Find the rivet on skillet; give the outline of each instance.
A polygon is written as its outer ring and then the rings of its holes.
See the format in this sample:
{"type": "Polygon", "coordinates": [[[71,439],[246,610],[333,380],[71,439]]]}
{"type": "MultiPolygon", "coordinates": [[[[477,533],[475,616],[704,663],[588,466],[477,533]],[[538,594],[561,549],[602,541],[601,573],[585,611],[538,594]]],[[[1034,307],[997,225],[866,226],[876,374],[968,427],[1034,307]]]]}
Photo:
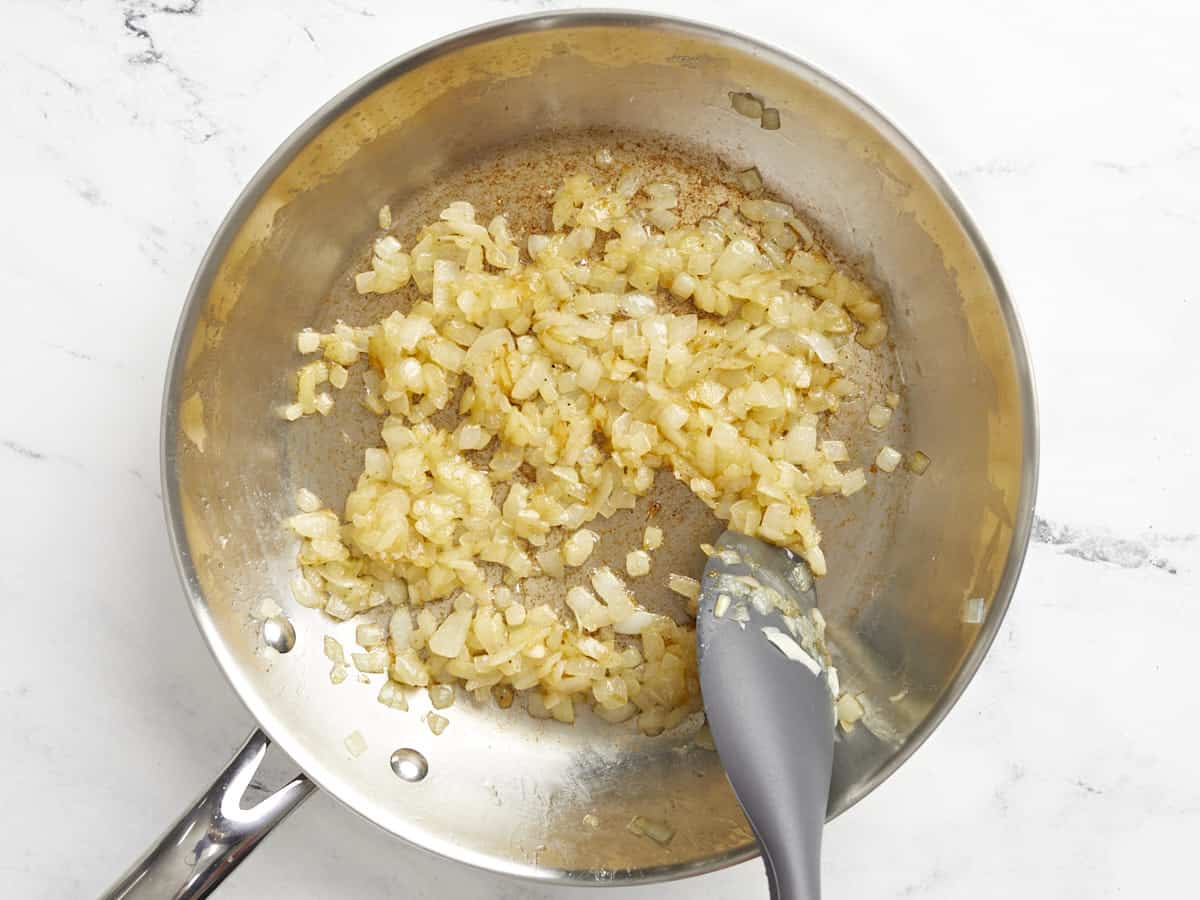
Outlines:
{"type": "Polygon", "coordinates": [[[265,619],[262,626],[262,636],[265,644],[280,653],[287,653],[294,647],[296,638],[295,628],[287,617],[279,615],[265,619]]]}
{"type": "Polygon", "coordinates": [[[395,751],[390,758],[391,768],[398,777],[408,782],[417,782],[425,778],[428,773],[428,763],[425,757],[417,750],[410,748],[402,748],[395,751]]]}

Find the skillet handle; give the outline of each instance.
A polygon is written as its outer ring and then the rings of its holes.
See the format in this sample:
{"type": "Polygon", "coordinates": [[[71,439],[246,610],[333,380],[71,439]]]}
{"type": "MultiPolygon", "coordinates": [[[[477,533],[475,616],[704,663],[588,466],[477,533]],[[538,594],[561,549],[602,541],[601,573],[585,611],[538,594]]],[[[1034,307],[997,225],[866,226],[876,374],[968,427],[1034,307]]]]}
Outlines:
{"type": "Polygon", "coordinates": [[[266,734],[257,728],[224,770],[194,804],[100,899],[109,900],[197,900],[208,896],[262,839],[317,788],[303,773],[248,809],[242,807],[242,800],[271,743],[266,734]]]}

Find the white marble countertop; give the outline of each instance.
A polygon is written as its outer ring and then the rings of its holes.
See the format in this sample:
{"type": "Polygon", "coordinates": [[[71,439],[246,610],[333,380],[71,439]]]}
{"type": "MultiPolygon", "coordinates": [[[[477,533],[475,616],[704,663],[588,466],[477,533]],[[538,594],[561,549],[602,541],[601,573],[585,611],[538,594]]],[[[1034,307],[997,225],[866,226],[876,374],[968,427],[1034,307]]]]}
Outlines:
{"type": "MultiPolygon", "coordinates": [[[[897,775],[826,832],[827,898],[1183,897],[1200,824],[1194,653],[1200,622],[1198,351],[1200,292],[1193,269],[1200,223],[1200,16],[1194,3],[960,2],[799,4],[642,1],[636,5],[706,20],[770,40],[835,74],[895,119],[960,189],[1006,273],[1033,347],[1044,433],[1038,530],[1013,607],[993,652],[950,719],[897,775]]],[[[0,591],[11,617],[0,699],[0,895],[30,899],[95,896],[195,794],[252,726],[249,717],[217,672],[182,600],[162,523],[157,464],[160,390],[175,320],[203,249],[237,192],[277,144],[321,102],[378,64],[436,36],[491,18],[568,4],[540,0],[416,3],[373,0],[57,2],[6,0],[0,39],[0,94],[7,117],[0,145],[5,398],[0,415],[0,591]]],[[[319,796],[287,823],[223,887],[222,898],[563,898],[595,895],[501,880],[418,854],[319,796]]],[[[767,896],[757,862],[689,882],[605,893],[614,899],[661,897],[727,900],[767,896]]]]}

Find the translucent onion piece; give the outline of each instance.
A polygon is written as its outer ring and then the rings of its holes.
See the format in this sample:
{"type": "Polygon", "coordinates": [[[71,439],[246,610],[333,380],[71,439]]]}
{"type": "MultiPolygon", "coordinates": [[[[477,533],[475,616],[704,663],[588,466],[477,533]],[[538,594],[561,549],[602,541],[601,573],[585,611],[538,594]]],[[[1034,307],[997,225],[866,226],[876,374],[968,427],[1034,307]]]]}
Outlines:
{"type": "Polygon", "coordinates": [[[733,109],[740,114],[749,118],[760,119],[764,111],[763,103],[751,93],[741,93],[731,92],[729,96],[733,109]]]}
{"type": "Polygon", "coordinates": [[[875,460],[876,467],[885,472],[893,472],[902,460],[902,454],[889,446],[884,446],[878,453],[875,460]]]}
{"type": "Polygon", "coordinates": [[[921,451],[915,451],[909,458],[908,465],[910,470],[918,476],[923,474],[928,468],[931,462],[930,458],[926,454],[921,451]]]}
{"type": "Polygon", "coordinates": [[[348,735],[344,740],[344,745],[351,756],[357,758],[368,750],[366,741],[361,732],[356,730],[348,735]]]}
{"type": "Polygon", "coordinates": [[[887,427],[892,417],[892,410],[887,406],[877,404],[873,404],[868,411],[867,418],[869,423],[873,428],[881,430],[887,427]]]}

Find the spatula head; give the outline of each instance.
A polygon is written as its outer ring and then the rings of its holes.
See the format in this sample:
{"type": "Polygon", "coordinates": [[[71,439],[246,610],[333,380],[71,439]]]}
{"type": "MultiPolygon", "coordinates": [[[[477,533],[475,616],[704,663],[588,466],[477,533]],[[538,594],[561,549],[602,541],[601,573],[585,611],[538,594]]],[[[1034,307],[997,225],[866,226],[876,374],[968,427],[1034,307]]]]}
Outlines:
{"type": "Polygon", "coordinates": [[[727,530],[706,566],[698,610],[697,633],[701,683],[709,725],[726,773],[761,846],[773,897],[816,900],[820,892],[819,863],[821,838],[828,798],[833,755],[834,719],[831,695],[818,653],[806,651],[797,622],[817,605],[812,576],[804,562],[790,552],[727,530]]]}

